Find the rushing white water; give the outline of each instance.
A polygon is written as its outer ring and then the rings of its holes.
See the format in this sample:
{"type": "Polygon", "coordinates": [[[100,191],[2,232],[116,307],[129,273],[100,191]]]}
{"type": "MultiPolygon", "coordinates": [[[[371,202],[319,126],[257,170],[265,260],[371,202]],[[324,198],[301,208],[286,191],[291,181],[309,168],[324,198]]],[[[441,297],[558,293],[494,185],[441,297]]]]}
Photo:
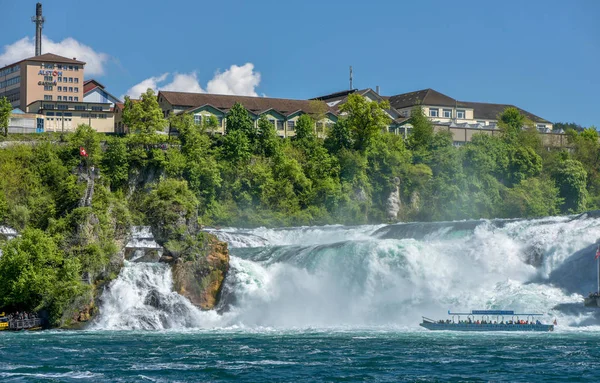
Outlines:
{"type": "Polygon", "coordinates": [[[184,299],[171,292],[169,271],[156,265],[135,272],[129,264],[105,297],[99,328],[231,327],[317,328],[330,327],[417,326],[421,315],[444,318],[447,310],[504,309],[544,313],[546,322],[556,317],[562,325],[597,325],[592,311],[583,309],[583,294],[595,286],[594,244],[600,237],[600,219],[586,216],[549,218],[540,220],[480,221],[347,227],[336,226],[246,230],[231,228],[212,231],[230,244],[231,266],[223,292],[221,314],[200,312],[184,299]],[[144,304],[148,294],[145,290],[159,291],[161,305],[144,304]]]}
{"type": "Polygon", "coordinates": [[[217,318],[216,313],[210,313],[202,312],[193,305],[187,299],[172,291],[172,277],[170,268],[167,264],[153,263],[134,263],[126,262],[118,278],[112,282],[102,296],[101,314],[92,328],[117,330],[142,329],[148,330],[165,329],[180,329],[194,327],[199,327],[203,324],[210,326],[215,326],[219,322],[211,322],[211,317],[217,318]]]}

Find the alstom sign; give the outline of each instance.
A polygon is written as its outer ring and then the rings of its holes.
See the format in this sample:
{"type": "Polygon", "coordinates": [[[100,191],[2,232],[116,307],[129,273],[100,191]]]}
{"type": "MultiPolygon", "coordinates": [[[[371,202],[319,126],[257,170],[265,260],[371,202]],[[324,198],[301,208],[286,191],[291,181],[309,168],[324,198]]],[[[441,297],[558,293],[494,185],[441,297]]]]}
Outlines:
{"type": "Polygon", "coordinates": [[[49,76],[62,76],[63,71],[53,70],[39,70],[38,74],[40,75],[49,76]]]}

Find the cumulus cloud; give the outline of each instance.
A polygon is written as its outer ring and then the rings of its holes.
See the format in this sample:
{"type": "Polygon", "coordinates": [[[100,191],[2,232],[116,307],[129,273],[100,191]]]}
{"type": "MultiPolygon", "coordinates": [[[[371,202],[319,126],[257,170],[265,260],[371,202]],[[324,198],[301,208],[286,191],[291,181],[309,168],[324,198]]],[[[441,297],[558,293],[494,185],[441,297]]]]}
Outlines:
{"type": "MultiPolygon", "coordinates": [[[[42,40],[42,53],[52,53],[70,58],[74,57],[78,60],[86,62],[85,70],[87,75],[103,75],[105,71],[105,66],[109,59],[109,55],[104,53],[98,52],[92,48],[70,37],[66,38],[59,42],[55,42],[43,35],[42,40]]],[[[10,64],[35,55],[35,38],[25,37],[15,42],[4,46],[4,50],[0,55],[0,67],[10,64]]]]}
{"type": "Polygon", "coordinates": [[[251,63],[247,63],[241,66],[233,65],[227,70],[221,73],[217,72],[212,80],[209,81],[207,85],[207,91],[211,93],[235,95],[258,96],[255,89],[259,84],[261,79],[260,73],[254,71],[254,65],[251,63]]]}
{"type": "MultiPolygon", "coordinates": [[[[251,63],[247,63],[241,66],[233,65],[227,70],[223,72],[217,72],[213,78],[208,83],[206,89],[207,93],[238,95],[259,96],[254,89],[260,84],[260,73],[254,71],[254,65],[251,63]]],[[[144,80],[128,89],[126,94],[133,98],[139,98],[140,94],[151,88],[156,92],[160,90],[175,91],[197,93],[204,93],[205,91],[200,84],[196,72],[189,73],[165,73],[159,76],[151,77],[144,80]]]]}

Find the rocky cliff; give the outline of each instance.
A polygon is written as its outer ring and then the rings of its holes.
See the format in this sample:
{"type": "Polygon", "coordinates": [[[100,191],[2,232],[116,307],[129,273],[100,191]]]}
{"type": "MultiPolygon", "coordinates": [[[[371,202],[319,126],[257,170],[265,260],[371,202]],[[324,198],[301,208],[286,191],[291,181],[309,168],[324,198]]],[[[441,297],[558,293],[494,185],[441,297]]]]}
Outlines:
{"type": "Polygon", "coordinates": [[[227,244],[218,240],[214,235],[206,233],[199,233],[201,246],[195,251],[184,256],[172,260],[172,264],[174,287],[175,291],[189,299],[195,305],[204,310],[209,310],[214,309],[218,302],[224,281],[229,268],[229,255],[227,244]]]}

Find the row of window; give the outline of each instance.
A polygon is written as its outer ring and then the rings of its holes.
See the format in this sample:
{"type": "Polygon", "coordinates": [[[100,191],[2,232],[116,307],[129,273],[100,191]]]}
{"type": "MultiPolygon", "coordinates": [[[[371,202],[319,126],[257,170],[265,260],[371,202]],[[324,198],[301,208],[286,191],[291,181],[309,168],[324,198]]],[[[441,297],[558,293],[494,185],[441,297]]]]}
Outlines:
{"type": "Polygon", "coordinates": [[[20,83],[20,76],[16,76],[16,77],[0,82],[0,88],[3,88],[20,83]]]}
{"type": "MultiPolygon", "coordinates": [[[[56,108],[54,104],[43,104],[43,109],[60,109],[58,110],[68,109],[68,105],[64,104],[58,104],[57,103],[56,108]]],[[[58,101],[78,101],[78,97],[75,97],[69,96],[67,100],[67,96],[58,96],[58,101]]],[[[103,107],[101,106],[91,106],[91,110],[94,111],[103,111],[103,107]]],[[[86,105],[75,105],[74,108],[76,110],[86,110],[86,105]]],[[[51,99],[47,100],[45,97],[45,101],[51,101],[51,99]]],[[[47,96],[51,98],[53,96],[47,96]]]]}
{"type": "MultiPolygon", "coordinates": [[[[295,121],[293,120],[284,121],[282,120],[269,119],[269,122],[275,126],[277,130],[284,131],[284,123],[286,123],[288,131],[295,131],[295,121]]],[[[195,124],[200,125],[204,119],[208,120],[209,116],[194,115],[194,120],[195,124]]],[[[218,125],[216,126],[222,127],[223,118],[218,116],[218,125]]],[[[323,128],[322,123],[315,123],[317,129],[323,128]]],[[[328,127],[334,123],[328,122],[324,124],[328,127]]]]}
{"type": "Polygon", "coordinates": [[[63,112],[65,113],[59,112],[48,112],[47,111],[46,116],[59,116],[72,117],[72,113],[70,112],[63,112]]]}
{"type": "Polygon", "coordinates": [[[65,87],[59,86],[58,87],[57,91],[60,92],[73,92],[77,93],[79,92],[79,88],[77,87],[69,87],[63,86],[65,87]]]}
{"type": "Polygon", "coordinates": [[[15,66],[10,67],[0,70],[0,77],[2,77],[18,71],[19,71],[20,67],[19,65],[15,65],[15,66]]]}
{"type": "MultiPolygon", "coordinates": [[[[70,77],[58,77],[57,80],[57,82],[72,83],[79,83],[79,78],[75,77],[76,78],[70,77]]],[[[51,78],[52,80],[52,76],[50,76],[51,78]]]]}
{"type": "Polygon", "coordinates": [[[90,113],[92,114],[84,113],[80,116],[83,118],[94,118],[105,119],[107,118],[107,114],[102,113],[100,114],[90,113]]]}
{"type": "Polygon", "coordinates": [[[40,66],[45,69],[54,69],[54,68],[62,70],[70,70],[79,71],[79,65],[69,65],[44,63],[40,66]]]}
{"type": "MultiPolygon", "coordinates": [[[[79,101],[79,97],[75,96],[76,97],[70,96],[59,96],[61,95],[57,96],[57,101],[73,101],[77,102],[79,101]]],[[[44,95],[44,101],[51,101],[53,100],[53,96],[51,95],[44,95]]]]}
{"type": "MultiPolygon", "coordinates": [[[[440,110],[437,108],[429,108],[429,116],[432,117],[440,117],[440,110]]],[[[441,117],[446,118],[453,118],[452,114],[453,110],[451,109],[442,109],[442,113],[441,117]]],[[[464,119],[466,118],[466,114],[465,110],[456,110],[456,118],[459,119],[464,119]]]]}

